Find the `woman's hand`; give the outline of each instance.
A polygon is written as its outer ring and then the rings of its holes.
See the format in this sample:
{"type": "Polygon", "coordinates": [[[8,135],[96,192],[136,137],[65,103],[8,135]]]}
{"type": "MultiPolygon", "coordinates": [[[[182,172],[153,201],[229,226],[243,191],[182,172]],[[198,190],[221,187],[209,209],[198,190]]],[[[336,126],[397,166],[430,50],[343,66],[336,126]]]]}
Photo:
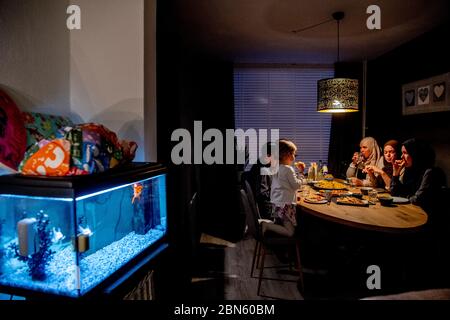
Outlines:
{"type": "Polygon", "coordinates": [[[359,160],[359,154],[358,152],[354,152],[352,159],[352,163],[356,166],[358,164],[359,160]]]}
{"type": "Polygon", "coordinates": [[[384,172],[381,169],[374,165],[367,165],[363,171],[364,173],[375,174],[373,173],[381,174],[384,172]]]}
{"type": "Polygon", "coordinates": [[[363,181],[355,177],[350,178],[351,180],[351,185],[354,186],[363,186],[363,181]]]}
{"type": "Polygon", "coordinates": [[[393,176],[399,176],[401,171],[405,165],[405,161],[403,160],[397,160],[393,162],[393,176]]]}

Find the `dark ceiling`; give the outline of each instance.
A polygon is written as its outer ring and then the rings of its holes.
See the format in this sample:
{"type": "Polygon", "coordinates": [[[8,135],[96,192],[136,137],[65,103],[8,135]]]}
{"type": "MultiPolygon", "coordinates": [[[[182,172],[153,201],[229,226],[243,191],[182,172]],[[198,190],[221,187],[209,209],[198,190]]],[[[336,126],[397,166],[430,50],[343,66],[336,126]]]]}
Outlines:
{"type": "Polygon", "coordinates": [[[337,61],[337,26],[335,20],[298,33],[291,32],[331,19],[331,14],[336,11],[344,11],[346,16],[341,22],[340,53],[340,61],[354,61],[372,59],[432,29],[448,20],[449,0],[338,0],[227,0],[179,0],[176,5],[179,26],[185,47],[191,50],[205,52],[239,63],[284,63],[307,64],[315,63],[329,64],[337,61]],[[368,5],[378,5],[381,10],[381,30],[369,30],[365,24],[370,15],[366,12],[368,5]]]}

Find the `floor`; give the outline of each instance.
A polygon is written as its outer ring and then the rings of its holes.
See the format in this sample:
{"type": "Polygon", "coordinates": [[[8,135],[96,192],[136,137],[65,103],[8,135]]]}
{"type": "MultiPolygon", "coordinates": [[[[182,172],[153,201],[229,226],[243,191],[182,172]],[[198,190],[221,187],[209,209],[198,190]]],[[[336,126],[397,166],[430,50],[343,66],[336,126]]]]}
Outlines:
{"type": "Polygon", "coordinates": [[[263,280],[261,288],[261,295],[257,296],[257,287],[258,283],[257,272],[252,276],[250,275],[252,258],[255,242],[252,238],[246,238],[236,243],[228,242],[218,238],[203,234],[199,251],[199,257],[194,277],[192,280],[191,293],[196,299],[208,301],[225,300],[270,300],[274,299],[291,300],[304,300],[297,287],[298,272],[297,274],[294,269],[290,271],[288,265],[280,262],[273,253],[267,255],[264,271],[264,278],[271,278],[282,279],[282,281],[274,280],[263,280]]]}
{"type": "MultiPolygon", "coordinates": [[[[253,238],[246,238],[234,243],[203,234],[197,256],[190,291],[192,299],[205,301],[232,300],[354,300],[368,297],[441,287],[444,285],[441,279],[437,284],[429,281],[430,275],[435,274],[434,267],[427,271],[423,264],[418,264],[418,259],[411,255],[414,268],[409,271],[409,261],[404,261],[402,247],[393,246],[392,238],[388,238],[385,244],[378,249],[378,245],[381,239],[375,239],[377,247],[367,241],[363,247],[347,241],[347,246],[342,247],[335,245],[329,251],[317,250],[321,246],[317,245],[310,246],[309,251],[302,250],[305,290],[302,295],[298,289],[298,274],[286,268],[273,268],[282,264],[274,254],[267,255],[266,266],[273,266],[264,269],[264,278],[272,278],[283,279],[283,281],[263,280],[261,290],[261,295],[257,296],[257,287],[258,283],[257,274],[252,277],[250,273],[253,252],[255,244],[253,238]],[[368,273],[368,265],[379,265],[382,271],[382,276],[381,280],[382,288],[378,290],[369,289],[367,284],[371,274],[368,273]],[[310,265],[307,261],[319,261],[325,257],[323,264],[310,265]]],[[[421,260],[430,261],[428,257],[421,260]]]]}

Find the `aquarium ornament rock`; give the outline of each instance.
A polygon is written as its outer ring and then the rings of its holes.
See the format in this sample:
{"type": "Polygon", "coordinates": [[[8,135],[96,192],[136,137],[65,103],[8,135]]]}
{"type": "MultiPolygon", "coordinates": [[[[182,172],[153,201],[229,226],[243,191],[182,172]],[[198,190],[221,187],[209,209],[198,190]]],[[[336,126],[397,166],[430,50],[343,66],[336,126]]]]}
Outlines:
{"type": "Polygon", "coordinates": [[[19,247],[19,252],[20,256],[26,257],[34,254],[39,251],[39,240],[37,226],[37,219],[33,218],[26,218],[21,220],[17,224],[17,228],[19,247]]]}
{"type": "Polygon", "coordinates": [[[90,247],[90,238],[93,234],[89,227],[84,228],[81,226],[79,226],[79,232],[80,232],[77,236],[73,241],[74,249],[80,253],[82,253],[88,251],[90,247]]]}
{"type": "Polygon", "coordinates": [[[80,234],[76,237],[76,243],[75,247],[78,252],[81,253],[88,251],[90,246],[89,244],[90,242],[90,235],[80,234]]]}

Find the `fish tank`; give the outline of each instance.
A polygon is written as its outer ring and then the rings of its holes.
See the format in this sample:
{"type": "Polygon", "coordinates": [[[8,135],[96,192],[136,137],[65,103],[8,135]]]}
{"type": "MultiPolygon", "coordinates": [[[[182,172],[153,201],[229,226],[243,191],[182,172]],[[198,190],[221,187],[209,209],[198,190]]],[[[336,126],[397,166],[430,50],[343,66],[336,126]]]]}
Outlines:
{"type": "Polygon", "coordinates": [[[82,297],[102,286],[115,276],[126,273],[160,245],[166,241],[167,225],[166,192],[166,170],[162,165],[146,163],[134,163],[103,172],[86,176],[62,177],[37,177],[14,175],[0,177],[0,291],[23,296],[32,296],[36,294],[52,295],[76,298],[82,297]]]}

